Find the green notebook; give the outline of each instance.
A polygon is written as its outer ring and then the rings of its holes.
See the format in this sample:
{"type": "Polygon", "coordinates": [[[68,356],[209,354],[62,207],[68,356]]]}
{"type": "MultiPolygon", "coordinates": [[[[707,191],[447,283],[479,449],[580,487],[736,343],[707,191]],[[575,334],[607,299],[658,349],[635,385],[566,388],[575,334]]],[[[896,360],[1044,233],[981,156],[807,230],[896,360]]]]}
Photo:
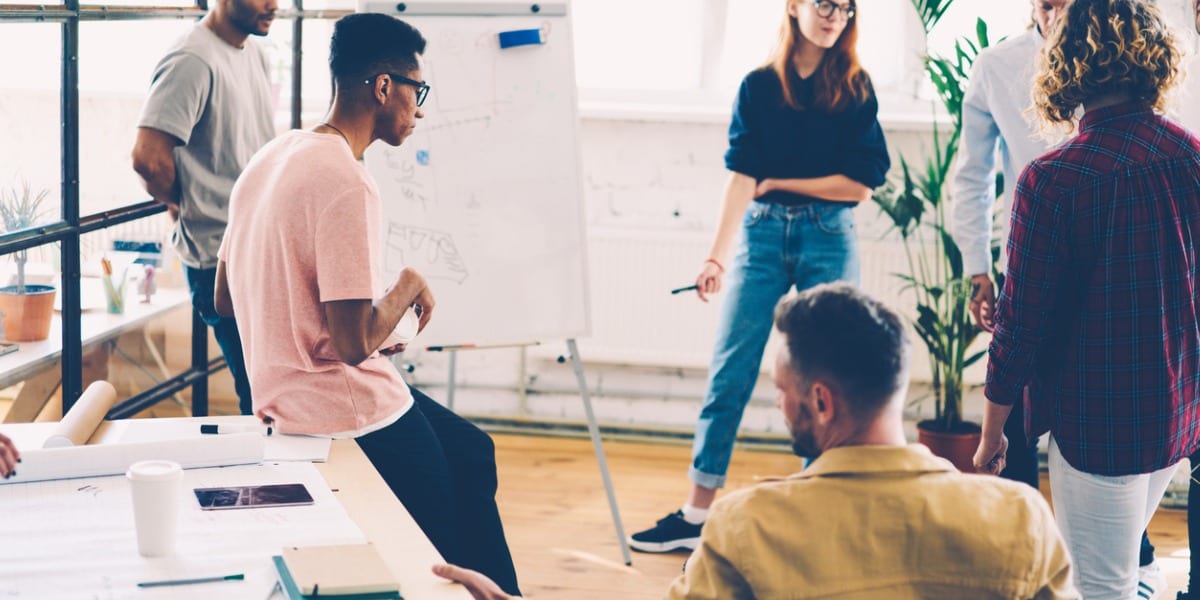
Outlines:
{"type": "Polygon", "coordinates": [[[394,579],[371,544],[356,545],[285,548],[282,556],[272,556],[284,594],[290,600],[314,600],[325,598],[344,600],[372,600],[401,599],[398,583],[394,579]]]}

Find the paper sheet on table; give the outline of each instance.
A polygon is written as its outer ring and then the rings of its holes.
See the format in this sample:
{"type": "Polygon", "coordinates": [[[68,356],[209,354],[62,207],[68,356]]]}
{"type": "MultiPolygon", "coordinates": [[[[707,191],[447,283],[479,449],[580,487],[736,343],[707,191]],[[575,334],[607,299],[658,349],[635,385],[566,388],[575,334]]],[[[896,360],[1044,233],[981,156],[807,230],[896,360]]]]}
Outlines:
{"type": "Polygon", "coordinates": [[[276,580],[270,558],[286,546],[363,543],[366,539],[311,463],[299,462],[185,471],[176,554],[170,557],[150,559],[138,555],[128,483],[124,476],[43,482],[0,487],[0,506],[5,516],[0,522],[0,598],[51,600],[71,598],[249,598],[263,600],[276,580]],[[202,512],[191,490],[195,488],[302,482],[314,498],[314,505],[202,512]],[[222,575],[244,572],[246,580],[191,586],[137,589],[136,582],[222,575]]]}
{"type": "Polygon", "coordinates": [[[21,451],[21,463],[15,474],[6,479],[0,479],[0,487],[31,482],[111,475],[123,475],[130,465],[141,460],[159,459],[176,461],[185,469],[260,463],[264,454],[263,436],[251,433],[243,433],[191,439],[93,445],[42,449],[36,448],[21,451]]]}

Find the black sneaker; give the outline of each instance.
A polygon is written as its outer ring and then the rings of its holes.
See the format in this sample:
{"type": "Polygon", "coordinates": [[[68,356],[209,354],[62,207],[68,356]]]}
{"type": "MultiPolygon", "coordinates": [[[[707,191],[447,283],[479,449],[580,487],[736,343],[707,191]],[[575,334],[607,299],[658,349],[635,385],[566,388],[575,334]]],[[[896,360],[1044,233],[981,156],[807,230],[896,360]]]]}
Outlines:
{"type": "Polygon", "coordinates": [[[686,550],[694,550],[699,543],[702,524],[692,524],[686,521],[683,517],[682,511],[676,511],[659,520],[654,527],[634,534],[628,539],[629,546],[636,551],[650,553],[663,553],[686,550]]]}

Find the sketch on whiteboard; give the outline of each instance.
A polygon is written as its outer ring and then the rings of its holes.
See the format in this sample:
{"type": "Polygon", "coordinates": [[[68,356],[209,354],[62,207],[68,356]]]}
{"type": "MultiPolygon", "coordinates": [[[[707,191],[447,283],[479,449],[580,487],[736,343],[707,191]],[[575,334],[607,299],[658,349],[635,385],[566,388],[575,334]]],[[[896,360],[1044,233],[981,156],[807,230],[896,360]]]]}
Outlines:
{"type": "Polygon", "coordinates": [[[394,148],[387,148],[384,152],[384,159],[390,174],[390,178],[398,187],[399,197],[414,205],[423,211],[429,211],[429,202],[433,199],[432,186],[426,185],[426,180],[431,174],[429,168],[429,151],[422,149],[415,156],[408,152],[401,152],[394,148]]]}
{"type": "Polygon", "coordinates": [[[382,202],[380,274],[384,284],[407,266],[421,271],[434,287],[441,317],[422,333],[423,344],[498,343],[577,337],[589,331],[586,246],[583,199],[579,168],[578,123],[572,46],[566,19],[541,16],[412,16],[429,42],[421,73],[433,89],[414,134],[399,149],[376,146],[366,151],[364,163],[376,180],[382,202]],[[541,28],[544,43],[500,48],[499,32],[541,28]]]}
{"type": "Polygon", "coordinates": [[[414,268],[427,278],[450,280],[462,284],[468,277],[469,273],[452,236],[447,232],[424,228],[407,226],[394,222],[389,222],[385,243],[385,270],[390,274],[396,274],[405,266],[414,268]]]}

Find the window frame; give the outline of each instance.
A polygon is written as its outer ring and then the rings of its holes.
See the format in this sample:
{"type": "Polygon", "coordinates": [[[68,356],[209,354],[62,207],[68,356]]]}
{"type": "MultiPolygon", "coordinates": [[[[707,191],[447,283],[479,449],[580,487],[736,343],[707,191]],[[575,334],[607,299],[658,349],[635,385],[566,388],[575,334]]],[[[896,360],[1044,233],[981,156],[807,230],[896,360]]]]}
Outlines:
{"type": "MultiPolygon", "coordinates": [[[[79,75],[78,56],[81,22],[127,20],[198,19],[208,12],[195,7],[82,5],[76,0],[67,0],[62,4],[24,5],[0,5],[0,24],[33,22],[61,24],[61,77],[60,81],[61,155],[61,207],[58,220],[20,231],[0,235],[0,256],[46,244],[60,244],[62,310],[61,315],[61,363],[63,412],[69,411],[83,391],[83,355],[81,321],[81,237],[86,234],[164,213],[166,207],[150,199],[86,215],[80,215],[80,152],[79,75]]],[[[192,410],[194,417],[208,414],[208,377],[226,366],[223,357],[208,359],[208,328],[193,310],[192,327],[192,360],[189,368],[117,404],[106,416],[111,419],[129,417],[188,387],[192,387],[192,410]]],[[[301,120],[302,29],[304,19],[335,19],[354,11],[346,10],[303,10],[302,0],[294,0],[293,8],[277,12],[277,18],[292,21],[293,35],[291,74],[291,128],[299,128],[301,120]]]]}
{"type": "MultiPolygon", "coordinates": [[[[697,51],[700,57],[700,83],[695,89],[675,91],[651,91],[634,89],[579,87],[580,116],[591,119],[654,120],[677,122],[720,123],[728,121],[733,91],[720,88],[720,74],[729,12],[737,8],[732,0],[698,0],[698,13],[702,15],[700,46],[697,51]]],[[[885,108],[879,117],[885,126],[895,126],[906,130],[931,128],[935,122],[949,122],[935,97],[922,97],[920,93],[924,78],[921,56],[925,47],[924,31],[916,14],[906,10],[900,33],[904,53],[902,74],[897,84],[876,89],[881,106],[885,108]]]]}

